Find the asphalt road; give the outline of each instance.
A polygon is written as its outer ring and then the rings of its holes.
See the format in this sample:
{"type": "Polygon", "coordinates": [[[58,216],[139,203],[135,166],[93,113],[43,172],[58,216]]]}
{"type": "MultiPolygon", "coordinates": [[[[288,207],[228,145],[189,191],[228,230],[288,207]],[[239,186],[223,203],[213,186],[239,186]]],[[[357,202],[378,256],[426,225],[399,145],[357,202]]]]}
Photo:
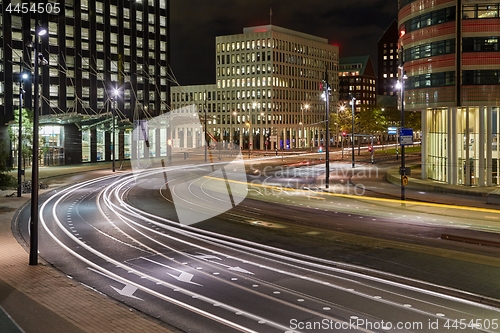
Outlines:
{"type": "MultiPolygon", "coordinates": [[[[40,255],[70,276],[98,291],[121,300],[132,307],[166,321],[187,332],[320,332],[326,330],[348,332],[428,332],[444,331],[477,332],[480,324],[487,328],[483,332],[500,332],[495,324],[499,317],[498,309],[466,301],[444,294],[422,281],[416,286],[411,281],[383,274],[379,267],[384,265],[422,274],[428,269],[415,265],[415,257],[429,257],[428,267],[442,266],[444,262],[462,263],[459,268],[478,265],[490,276],[485,270],[499,268],[476,262],[493,254],[484,249],[468,249],[476,258],[453,258],[461,250],[435,237],[445,229],[464,227],[477,212],[464,212],[459,219],[453,210],[419,205],[400,207],[389,201],[366,201],[355,198],[321,193],[308,189],[299,193],[267,186],[293,175],[254,175],[254,183],[241,204],[221,214],[228,203],[224,194],[228,183],[216,177],[200,177],[198,165],[191,172],[170,170],[168,180],[162,172],[146,172],[138,178],[131,175],[98,178],[41,197],[40,255]],[[192,225],[178,224],[176,220],[180,206],[194,216],[213,217],[192,225]],[[364,269],[360,266],[374,267],[378,270],[364,269]],[[166,181],[170,182],[169,191],[165,186],[166,181]]],[[[488,228],[489,219],[485,217],[476,223],[488,228]]],[[[316,171],[313,167],[305,172],[314,178],[316,171]]],[[[339,184],[348,188],[343,178],[338,178],[339,184]]],[[[27,240],[27,226],[20,226],[27,240]]],[[[226,170],[226,177],[231,178],[231,170],[226,170]]]]}

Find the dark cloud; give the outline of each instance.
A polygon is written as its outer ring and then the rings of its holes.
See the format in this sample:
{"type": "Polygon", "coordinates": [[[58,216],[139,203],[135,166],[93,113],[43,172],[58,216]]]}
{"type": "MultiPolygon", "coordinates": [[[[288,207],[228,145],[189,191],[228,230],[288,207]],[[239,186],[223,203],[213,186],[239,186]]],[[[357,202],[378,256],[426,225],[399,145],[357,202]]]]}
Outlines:
{"type": "Polygon", "coordinates": [[[174,73],[181,85],[215,83],[215,36],[242,33],[244,27],[269,24],[270,20],[269,12],[272,7],[272,24],[329,39],[330,43],[340,45],[340,56],[363,55],[370,54],[375,65],[377,42],[393,20],[397,18],[397,2],[389,0],[329,0],[287,0],[218,0],[214,1],[198,0],[172,0],[171,5],[171,19],[172,23],[171,36],[171,62],[174,73]]]}

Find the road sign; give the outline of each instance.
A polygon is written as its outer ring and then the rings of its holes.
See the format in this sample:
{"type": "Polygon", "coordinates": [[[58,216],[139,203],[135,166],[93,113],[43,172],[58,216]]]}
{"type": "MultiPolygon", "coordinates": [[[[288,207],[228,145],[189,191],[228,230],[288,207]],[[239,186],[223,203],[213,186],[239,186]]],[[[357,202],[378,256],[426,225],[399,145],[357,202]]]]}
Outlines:
{"type": "Polygon", "coordinates": [[[388,134],[391,135],[395,135],[397,134],[397,130],[398,128],[394,126],[390,126],[392,127],[388,127],[388,134]]]}
{"type": "Polygon", "coordinates": [[[405,175],[403,175],[402,178],[402,184],[403,186],[407,186],[408,184],[408,177],[405,175]]]}
{"type": "Polygon", "coordinates": [[[399,174],[402,175],[409,175],[407,176],[411,175],[411,168],[409,167],[401,168],[400,166],[399,170],[399,174]]]}
{"type": "Polygon", "coordinates": [[[400,131],[400,144],[403,145],[412,145],[413,143],[413,129],[403,128],[400,131]]]}

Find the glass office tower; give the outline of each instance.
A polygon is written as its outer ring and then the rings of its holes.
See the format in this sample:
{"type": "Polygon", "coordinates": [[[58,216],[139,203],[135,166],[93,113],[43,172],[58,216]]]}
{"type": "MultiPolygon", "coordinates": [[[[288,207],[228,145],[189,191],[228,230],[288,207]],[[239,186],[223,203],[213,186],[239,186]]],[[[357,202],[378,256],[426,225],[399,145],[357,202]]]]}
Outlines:
{"type": "Polygon", "coordinates": [[[37,6],[38,14],[31,11],[24,13],[16,6],[19,1],[3,2],[0,29],[0,133],[7,150],[12,151],[12,161],[15,166],[16,142],[9,143],[7,124],[15,131],[14,116],[19,110],[20,73],[24,71],[30,74],[24,82],[23,107],[33,112],[34,36],[36,27],[43,26],[49,33],[40,37],[39,52],[49,63],[40,67],[40,145],[41,163],[51,165],[111,160],[111,149],[115,149],[116,160],[130,157],[131,133],[134,120],[151,117],[167,112],[170,93],[167,77],[168,59],[168,44],[169,0],[144,0],[140,1],[118,0],[66,0],[62,2],[47,2],[41,11],[37,6]],[[111,138],[113,113],[116,117],[115,140],[111,138]]]}
{"type": "Polygon", "coordinates": [[[500,1],[461,0],[440,0],[436,1],[422,0],[399,0],[399,43],[403,50],[404,62],[403,69],[406,74],[405,85],[405,111],[420,111],[422,115],[422,177],[457,185],[478,186],[499,185],[500,157],[498,142],[499,135],[500,67],[500,1]]]}

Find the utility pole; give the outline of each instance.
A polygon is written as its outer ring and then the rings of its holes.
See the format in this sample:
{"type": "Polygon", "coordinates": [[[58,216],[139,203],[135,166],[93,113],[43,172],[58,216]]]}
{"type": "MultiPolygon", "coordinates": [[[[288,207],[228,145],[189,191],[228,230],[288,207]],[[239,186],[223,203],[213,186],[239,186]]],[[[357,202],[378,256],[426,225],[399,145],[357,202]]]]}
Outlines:
{"type": "Polygon", "coordinates": [[[325,92],[324,90],[325,106],[326,107],[325,114],[326,119],[325,122],[326,129],[325,132],[325,145],[326,143],[325,151],[326,155],[325,160],[325,188],[329,189],[329,179],[330,175],[329,162],[329,126],[329,105],[330,87],[328,81],[328,73],[326,68],[325,70],[325,92]]]}
{"type": "Polygon", "coordinates": [[[22,116],[23,94],[25,93],[24,88],[24,80],[27,76],[23,71],[23,62],[22,64],[23,59],[21,57],[20,62],[20,76],[19,99],[19,112],[18,127],[19,125],[18,134],[18,182],[17,197],[22,197],[22,176],[24,175],[24,171],[22,167],[22,116]]]}
{"type": "Polygon", "coordinates": [[[355,121],[355,103],[356,99],[353,94],[352,97],[352,101],[351,99],[352,109],[352,135],[351,133],[352,139],[352,143],[351,141],[352,147],[352,168],[355,168],[355,149],[354,145],[355,139],[354,131],[355,121]]]}
{"type": "MultiPolygon", "coordinates": [[[[401,122],[400,127],[401,125],[401,131],[403,130],[405,125],[404,108],[405,73],[404,68],[404,58],[403,60],[404,54],[403,47],[400,47],[399,60],[400,65],[399,67],[401,71],[401,122]]],[[[406,173],[405,160],[405,145],[401,143],[397,143],[401,145],[401,166],[400,170],[401,182],[401,200],[406,200],[405,193],[405,185],[403,181],[405,177],[406,173]]],[[[400,137],[401,139],[401,134],[400,137]]]]}

